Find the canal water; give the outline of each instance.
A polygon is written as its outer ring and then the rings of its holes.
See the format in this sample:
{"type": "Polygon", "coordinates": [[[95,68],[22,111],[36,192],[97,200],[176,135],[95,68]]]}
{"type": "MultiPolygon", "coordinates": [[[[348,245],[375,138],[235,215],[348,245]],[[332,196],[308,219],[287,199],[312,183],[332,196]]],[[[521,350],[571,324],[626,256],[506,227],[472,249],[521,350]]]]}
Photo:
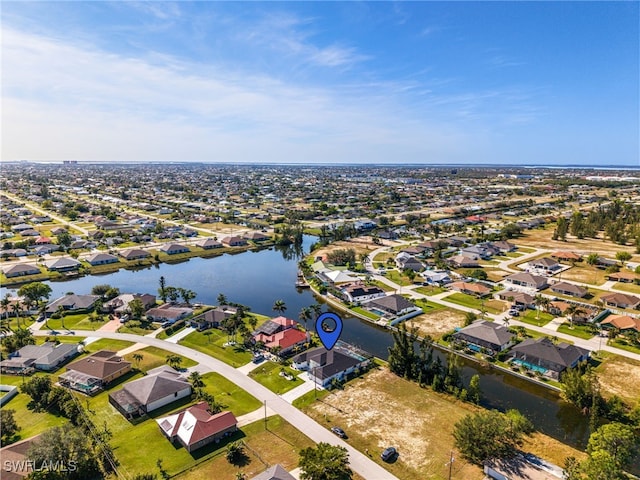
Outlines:
{"type": "MultiPolygon", "coordinates": [[[[197,293],[196,302],[216,305],[218,296],[221,292],[231,301],[250,306],[252,311],[268,315],[276,313],[271,309],[276,300],[283,300],[287,308],[285,315],[296,320],[301,309],[319,301],[309,289],[296,289],[297,263],[302,257],[302,249],[278,247],[232,255],[228,254],[210,259],[194,258],[175,264],[161,264],[134,271],[122,269],[115,273],[82,277],[61,282],[50,282],[54,299],[68,292],[89,293],[92,287],[99,284],[107,284],[118,287],[121,292],[157,294],[160,276],[164,276],[167,285],[191,289],[197,293]]],[[[463,376],[466,382],[476,373],[480,375],[484,406],[501,410],[516,408],[528,417],[540,431],[563,442],[584,449],[589,434],[587,418],[571,406],[560,400],[555,392],[505,373],[484,368],[474,362],[464,360],[463,365],[463,376]]],[[[390,332],[362,320],[343,316],[344,326],[341,339],[384,359],[388,356],[388,349],[393,343],[390,332]]],[[[302,248],[307,251],[315,237],[305,236],[302,248]]]]}

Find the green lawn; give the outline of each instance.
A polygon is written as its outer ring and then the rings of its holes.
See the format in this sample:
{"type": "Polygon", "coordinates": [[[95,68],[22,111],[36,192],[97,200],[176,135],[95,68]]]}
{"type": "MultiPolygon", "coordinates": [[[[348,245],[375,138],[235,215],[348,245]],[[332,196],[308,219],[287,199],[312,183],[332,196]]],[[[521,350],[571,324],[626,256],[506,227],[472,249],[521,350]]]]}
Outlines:
{"type": "Polygon", "coordinates": [[[445,292],[447,291],[447,289],[442,287],[434,286],[422,286],[414,289],[417,293],[421,293],[421,294],[430,296],[445,292]]]}
{"type": "Polygon", "coordinates": [[[589,339],[593,337],[594,333],[588,330],[588,327],[584,325],[574,325],[572,328],[568,323],[564,323],[557,328],[558,332],[570,335],[584,339],[589,339]]]}
{"type": "MultiPolygon", "coordinates": [[[[149,346],[142,349],[125,355],[125,360],[130,361],[137,368],[145,372],[149,370],[166,364],[166,357],[173,354],[171,352],[155,347],[149,346]],[[132,356],[136,354],[142,355],[143,359],[138,362],[132,356]]],[[[196,365],[197,362],[185,357],[178,355],[182,360],[179,368],[188,368],[196,365]]]]}
{"type": "Polygon", "coordinates": [[[377,315],[371,312],[360,307],[352,307],[351,310],[373,320],[377,320],[379,317],[379,315],[377,315]]]}
{"type": "Polygon", "coordinates": [[[216,329],[211,329],[204,332],[193,332],[179,342],[180,344],[197,350],[227,363],[235,367],[242,366],[252,360],[252,354],[240,345],[234,346],[223,346],[228,341],[228,337],[226,333],[216,329]]]}
{"type": "Polygon", "coordinates": [[[607,345],[638,354],[640,354],[640,347],[631,344],[626,340],[619,338],[614,339],[610,339],[607,343],[607,345]]]}
{"type": "Polygon", "coordinates": [[[264,363],[249,374],[249,376],[275,393],[282,394],[302,384],[304,382],[296,377],[302,372],[300,372],[273,362],[269,361],[264,363]],[[280,374],[282,368],[285,372],[293,375],[294,380],[288,380],[281,376],[280,374]]]}
{"type": "Polygon", "coordinates": [[[640,285],[635,284],[631,283],[625,283],[619,282],[614,285],[615,289],[627,292],[634,294],[640,294],[640,285]]]}
{"type": "Polygon", "coordinates": [[[552,320],[554,316],[548,313],[544,312],[539,312],[535,310],[527,309],[519,314],[521,315],[515,318],[515,320],[524,322],[533,325],[538,326],[542,326],[546,324],[552,320]],[[539,313],[539,319],[537,318],[539,313]]]}
{"type": "Polygon", "coordinates": [[[108,316],[103,316],[103,321],[90,321],[88,314],[84,313],[82,314],[72,314],[66,315],[62,318],[56,319],[51,318],[47,319],[43,328],[58,330],[82,329],[91,330],[96,330],[108,322],[108,316]]]}
{"type": "Polygon", "coordinates": [[[237,416],[243,415],[259,408],[263,405],[261,401],[257,399],[218,373],[213,372],[202,375],[205,385],[204,390],[214,396],[216,400],[227,406],[226,409],[230,410],[237,416]]]}
{"type": "Polygon", "coordinates": [[[416,305],[422,309],[424,313],[431,313],[443,310],[451,310],[450,308],[444,305],[437,303],[432,302],[426,299],[418,299],[413,301],[416,305]]]}
{"type": "Polygon", "coordinates": [[[372,284],[377,286],[378,287],[382,290],[386,292],[394,291],[396,290],[385,283],[382,282],[377,280],[373,280],[372,283],[372,284]]]}
{"type": "Polygon", "coordinates": [[[110,350],[115,352],[133,345],[133,343],[128,341],[103,338],[89,344],[84,347],[85,352],[92,353],[96,352],[100,350],[110,350]]]}
{"type": "Polygon", "coordinates": [[[387,270],[386,277],[397,284],[402,286],[406,286],[413,285],[413,281],[411,281],[405,274],[401,273],[396,270],[387,270]]]}
{"type": "MultiPolygon", "coordinates": [[[[444,300],[464,306],[478,310],[481,309],[483,304],[481,300],[473,296],[464,293],[456,292],[446,297],[444,300]]],[[[492,299],[485,299],[484,304],[484,308],[486,312],[496,314],[500,313],[504,310],[499,309],[492,305],[496,301],[492,299]]]]}

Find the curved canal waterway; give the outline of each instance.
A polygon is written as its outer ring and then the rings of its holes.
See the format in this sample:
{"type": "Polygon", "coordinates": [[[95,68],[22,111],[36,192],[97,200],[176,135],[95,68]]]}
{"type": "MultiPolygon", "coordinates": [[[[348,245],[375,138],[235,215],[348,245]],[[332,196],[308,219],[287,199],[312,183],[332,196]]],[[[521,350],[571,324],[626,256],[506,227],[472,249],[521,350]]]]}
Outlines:
{"type": "MultiPolygon", "coordinates": [[[[205,259],[196,257],[176,264],[161,264],[134,271],[122,269],[115,273],[82,277],[60,282],[50,282],[53,293],[51,298],[56,298],[68,292],[89,293],[92,287],[99,284],[107,284],[118,287],[120,291],[157,294],[160,276],[164,276],[168,285],[191,289],[197,293],[196,303],[216,304],[218,294],[223,293],[231,301],[247,305],[255,312],[269,315],[274,313],[272,309],[274,301],[281,299],[287,304],[286,315],[296,320],[302,308],[318,302],[312,291],[296,289],[297,265],[303,251],[290,248],[273,248],[205,259]]],[[[568,444],[584,449],[588,436],[588,419],[573,407],[560,400],[557,393],[508,374],[482,367],[475,362],[463,360],[463,375],[466,382],[476,373],[480,375],[484,406],[501,410],[516,408],[526,415],[540,431],[568,444]]],[[[388,356],[387,348],[393,344],[390,332],[359,319],[343,316],[344,324],[342,339],[384,359],[388,356]]],[[[306,252],[316,237],[305,236],[303,248],[306,252]]]]}

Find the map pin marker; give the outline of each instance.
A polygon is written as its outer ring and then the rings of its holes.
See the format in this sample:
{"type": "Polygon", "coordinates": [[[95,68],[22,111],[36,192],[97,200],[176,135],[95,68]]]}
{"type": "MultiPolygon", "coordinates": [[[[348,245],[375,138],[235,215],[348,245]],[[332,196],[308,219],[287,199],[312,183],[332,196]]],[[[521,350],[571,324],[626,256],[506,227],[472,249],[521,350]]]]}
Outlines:
{"type": "Polygon", "coordinates": [[[341,334],[343,326],[343,322],[339,316],[330,312],[325,312],[318,316],[315,324],[317,333],[322,343],[327,350],[331,350],[335,345],[341,334]]]}

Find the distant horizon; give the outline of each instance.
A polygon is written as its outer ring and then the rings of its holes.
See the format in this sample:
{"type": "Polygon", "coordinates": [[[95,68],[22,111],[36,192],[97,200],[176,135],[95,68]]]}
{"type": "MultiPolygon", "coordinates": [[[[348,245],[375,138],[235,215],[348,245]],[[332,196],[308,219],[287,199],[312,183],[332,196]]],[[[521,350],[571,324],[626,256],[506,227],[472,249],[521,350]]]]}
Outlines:
{"type": "Polygon", "coordinates": [[[457,1],[401,2],[231,2],[227,1],[3,2],[0,14],[2,41],[2,142],[0,159],[53,162],[79,158],[82,162],[137,161],[181,162],[189,158],[206,162],[335,164],[537,165],[640,166],[640,1],[543,1],[493,2],[457,1]]]}

